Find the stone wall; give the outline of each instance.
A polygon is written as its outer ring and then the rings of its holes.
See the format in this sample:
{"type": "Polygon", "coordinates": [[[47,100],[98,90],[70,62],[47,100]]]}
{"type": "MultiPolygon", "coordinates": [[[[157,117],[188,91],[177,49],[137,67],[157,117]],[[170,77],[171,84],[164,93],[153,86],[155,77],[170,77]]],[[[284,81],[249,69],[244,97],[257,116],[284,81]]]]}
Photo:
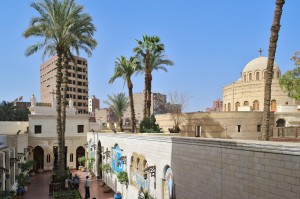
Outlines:
{"type": "MultiPolygon", "coordinates": [[[[91,139],[97,144],[99,140],[103,148],[110,150],[117,144],[123,150],[123,154],[127,159],[126,170],[131,177],[130,168],[136,165],[131,165],[131,158],[133,154],[140,154],[144,156],[147,161],[148,166],[156,165],[156,190],[154,186],[155,177],[150,177],[150,193],[158,199],[162,199],[166,192],[164,185],[166,180],[164,173],[167,167],[171,167],[173,172],[176,192],[176,198],[180,199],[203,198],[213,199],[226,198],[230,199],[251,198],[293,199],[300,198],[300,144],[241,140],[210,139],[200,138],[189,138],[165,136],[145,136],[125,134],[118,134],[98,133],[96,137],[93,133],[88,133],[87,140],[91,139]]],[[[111,173],[103,177],[113,189],[122,192],[125,198],[137,198],[138,188],[134,186],[130,183],[127,189],[118,182],[115,174],[111,173]]],[[[110,163],[112,158],[106,158],[103,163],[110,163]]]]}
{"type": "MultiPolygon", "coordinates": [[[[258,126],[263,124],[262,123],[263,112],[259,112],[255,111],[256,112],[209,112],[211,113],[203,112],[188,113],[180,115],[180,122],[181,136],[195,137],[195,131],[196,126],[201,126],[201,137],[208,138],[220,138],[249,139],[259,139],[261,136],[261,131],[258,130],[258,126]]],[[[172,128],[174,124],[169,114],[164,114],[162,115],[156,115],[156,120],[165,133],[169,133],[168,128],[172,128]]],[[[270,124],[274,124],[274,116],[272,112],[270,124]]]]}
{"type": "Polygon", "coordinates": [[[29,127],[29,122],[25,121],[26,122],[14,121],[1,121],[0,124],[0,134],[17,134],[18,131],[21,130],[19,133],[21,132],[25,132],[27,131],[27,127],[29,127]]]}

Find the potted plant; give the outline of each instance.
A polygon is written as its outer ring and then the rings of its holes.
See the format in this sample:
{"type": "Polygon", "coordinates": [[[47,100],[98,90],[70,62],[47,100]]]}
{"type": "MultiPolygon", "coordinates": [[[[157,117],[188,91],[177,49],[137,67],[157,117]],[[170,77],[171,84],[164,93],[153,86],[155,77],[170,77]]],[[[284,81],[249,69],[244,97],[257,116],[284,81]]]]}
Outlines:
{"type": "Polygon", "coordinates": [[[111,170],[111,168],[109,164],[103,164],[102,167],[102,171],[107,172],[105,173],[109,173],[111,170]]]}
{"type": "Polygon", "coordinates": [[[117,176],[118,179],[121,184],[125,184],[127,186],[129,181],[128,178],[128,173],[125,171],[121,171],[123,172],[119,172],[117,176]]]}
{"type": "Polygon", "coordinates": [[[138,195],[138,199],[153,199],[155,198],[151,196],[149,191],[146,191],[141,188],[141,190],[140,190],[138,195]]]}
{"type": "Polygon", "coordinates": [[[25,192],[25,187],[24,189],[25,183],[25,175],[22,173],[20,173],[20,174],[16,176],[17,186],[17,191],[16,189],[17,195],[23,195],[25,192]]]}
{"type": "Polygon", "coordinates": [[[95,158],[90,158],[88,161],[88,169],[90,177],[94,177],[92,176],[94,175],[92,171],[93,165],[94,161],[95,163],[95,158]]]}
{"type": "Polygon", "coordinates": [[[87,160],[88,159],[84,156],[81,157],[80,158],[79,156],[78,161],[80,165],[78,169],[82,171],[84,171],[84,166],[83,166],[87,160]]]}

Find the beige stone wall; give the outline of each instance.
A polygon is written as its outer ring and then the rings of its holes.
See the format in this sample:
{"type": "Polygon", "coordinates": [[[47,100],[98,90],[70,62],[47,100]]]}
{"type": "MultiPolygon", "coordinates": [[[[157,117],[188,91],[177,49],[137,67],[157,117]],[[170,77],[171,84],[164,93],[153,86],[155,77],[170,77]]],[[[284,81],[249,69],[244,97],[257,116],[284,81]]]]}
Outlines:
{"type": "MultiPolygon", "coordinates": [[[[154,136],[143,136],[124,134],[115,134],[99,133],[94,137],[92,133],[88,133],[87,140],[98,138],[95,142],[96,143],[100,140],[102,146],[110,150],[116,144],[118,144],[127,158],[127,166],[126,170],[130,177],[130,159],[133,153],[143,154],[149,165],[156,165],[156,189],[154,189],[154,178],[150,177],[150,191],[153,196],[158,199],[163,199],[163,194],[164,170],[168,164],[172,169],[176,186],[176,198],[185,199],[195,198],[220,199],[260,198],[263,199],[269,198],[276,199],[291,199],[300,198],[300,148],[299,144],[272,142],[215,139],[154,136]]],[[[110,174],[104,178],[113,189],[123,192],[124,198],[136,198],[139,190],[130,183],[127,189],[118,182],[115,174],[110,174]]],[[[110,162],[109,158],[104,160],[110,162]]]]}
{"type": "Polygon", "coordinates": [[[1,121],[0,124],[0,134],[16,134],[20,129],[22,133],[23,131],[23,133],[27,131],[27,127],[29,127],[29,122],[25,121],[26,122],[14,121],[1,121]]]}
{"type": "MultiPolygon", "coordinates": [[[[53,167],[54,160],[53,147],[58,145],[56,126],[56,116],[52,115],[29,115],[29,141],[28,145],[33,147],[40,146],[44,149],[44,170],[51,170],[53,167]],[[34,131],[35,125],[42,125],[42,134],[35,134],[34,131]],[[47,162],[46,157],[48,153],[50,156],[50,162],[47,162]]],[[[85,148],[86,140],[86,134],[89,130],[89,124],[88,115],[84,115],[78,114],[80,115],[67,116],[66,125],[65,142],[65,146],[67,146],[67,165],[71,168],[76,168],[76,149],[80,146],[85,148]],[[77,128],[78,125],[84,125],[84,133],[78,133],[77,128]],[[71,152],[73,155],[73,162],[70,162],[70,156],[71,152]]],[[[31,154],[30,159],[33,159],[33,154],[31,154]]]]}
{"type": "MultiPolygon", "coordinates": [[[[261,136],[261,132],[257,131],[258,125],[262,125],[262,121],[263,113],[261,112],[209,112],[211,113],[203,112],[196,112],[194,113],[189,113],[183,114],[180,118],[180,127],[181,131],[180,133],[182,136],[195,137],[195,130],[196,126],[201,126],[201,137],[208,138],[248,139],[257,139],[261,136]],[[238,132],[238,125],[240,125],[240,132],[238,132]]],[[[168,114],[164,114],[162,115],[156,115],[156,120],[159,125],[165,133],[169,133],[168,128],[172,128],[174,126],[174,122],[171,120],[171,116],[168,114]]],[[[271,114],[271,123],[274,124],[273,114],[271,114]]]]}
{"type": "MultiPolygon", "coordinates": [[[[252,80],[254,81],[241,82],[243,81],[238,81],[223,87],[223,112],[226,104],[226,111],[228,111],[228,105],[230,102],[231,106],[231,111],[236,111],[235,105],[238,101],[240,104],[240,106],[243,106],[244,102],[247,101],[249,102],[249,106],[253,107],[253,103],[256,99],[259,103],[259,110],[263,112],[264,94],[264,80],[252,80]]],[[[284,105],[288,104],[290,105],[299,104],[299,101],[297,101],[293,99],[288,97],[287,94],[282,91],[279,85],[279,80],[277,79],[273,79],[272,83],[272,87],[271,100],[276,100],[277,105],[284,105]]]]}

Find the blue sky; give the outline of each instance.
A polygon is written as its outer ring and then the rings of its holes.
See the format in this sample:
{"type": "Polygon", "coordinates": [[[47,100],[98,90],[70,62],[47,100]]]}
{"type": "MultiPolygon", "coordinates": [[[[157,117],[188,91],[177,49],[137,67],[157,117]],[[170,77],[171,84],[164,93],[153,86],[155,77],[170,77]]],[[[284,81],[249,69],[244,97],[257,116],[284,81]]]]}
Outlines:
{"type": "MultiPolygon", "coordinates": [[[[111,0],[107,1],[101,0],[78,0],[77,3],[84,5],[86,12],[90,14],[97,29],[95,36],[98,45],[91,58],[87,58],[89,63],[89,95],[96,95],[101,101],[106,100],[108,94],[127,92],[127,88],[123,86],[123,81],[118,80],[112,85],[108,85],[108,80],[112,76],[114,68],[114,61],[121,55],[129,56],[133,55],[132,49],[136,46],[135,39],[140,39],[143,34],[157,35],[165,45],[166,55],[176,63],[171,67],[167,73],[161,71],[153,73],[153,91],[167,94],[173,91],[190,94],[192,97],[186,111],[195,111],[204,110],[208,106],[212,106],[212,101],[222,97],[222,87],[240,78],[240,73],[248,62],[257,57],[259,48],[264,49],[263,56],[267,56],[267,52],[271,26],[275,4],[275,0],[230,1],[218,0],[207,1],[201,0],[178,1],[170,0],[154,0],[150,1],[138,0],[111,0]]],[[[30,0],[14,1],[1,1],[0,14],[0,22],[1,26],[0,37],[0,64],[1,70],[0,87],[1,99],[10,101],[20,96],[24,96],[24,101],[28,101],[33,92],[39,100],[39,67],[42,62],[42,51],[28,57],[24,56],[25,48],[38,40],[22,38],[22,34],[27,27],[32,16],[38,15],[30,6],[30,0]]],[[[283,72],[293,68],[293,63],[290,59],[294,52],[300,49],[300,28],[299,24],[300,14],[299,10],[300,1],[287,1],[284,7],[276,57],[276,61],[283,72]]],[[[134,92],[142,92],[144,85],[142,75],[133,77],[134,92]]],[[[84,53],[79,56],[86,57],[84,53]]],[[[106,106],[101,103],[102,107],[106,106]]]]}

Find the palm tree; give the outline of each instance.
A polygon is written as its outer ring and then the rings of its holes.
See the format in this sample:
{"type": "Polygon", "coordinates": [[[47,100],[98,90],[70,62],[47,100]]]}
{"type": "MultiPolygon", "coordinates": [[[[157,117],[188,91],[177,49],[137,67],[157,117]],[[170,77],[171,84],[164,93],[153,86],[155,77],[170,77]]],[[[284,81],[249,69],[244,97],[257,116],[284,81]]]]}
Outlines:
{"type": "Polygon", "coordinates": [[[269,43],[268,58],[266,73],[265,86],[264,93],[264,103],[263,124],[263,134],[261,135],[265,136],[265,140],[269,140],[270,136],[269,130],[270,124],[270,108],[271,94],[271,90],[273,71],[273,66],[275,58],[277,43],[280,27],[280,21],[282,13],[282,9],[285,2],[285,0],[276,0],[276,8],[275,8],[273,20],[271,28],[271,34],[269,43]]]}
{"type": "Polygon", "coordinates": [[[92,56],[92,51],[97,45],[97,43],[93,36],[96,29],[92,22],[92,18],[87,14],[83,12],[83,6],[79,5],[76,5],[74,1],[72,1],[72,9],[68,10],[68,13],[66,13],[66,24],[68,24],[67,34],[66,38],[68,38],[66,48],[63,54],[63,70],[62,87],[63,91],[62,98],[62,122],[61,120],[62,128],[62,133],[64,138],[65,133],[66,119],[66,111],[67,99],[66,99],[68,88],[68,70],[69,62],[72,61],[76,67],[77,64],[73,55],[71,51],[75,51],[78,56],[80,54],[78,50],[84,50],[88,57],[92,56]]]}
{"type": "Polygon", "coordinates": [[[143,35],[141,40],[136,40],[138,45],[135,49],[134,47],[134,52],[135,52],[139,62],[143,65],[144,65],[145,76],[144,105],[143,113],[143,117],[150,117],[151,99],[151,88],[148,87],[152,84],[148,82],[151,81],[150,70],[150,66],[151,58],[155,53],[159,54],[164,51],[164,45],[160,42],[160,38],[157,36],[153,36],[143,35]]]}
{"type": "MultiPolygon", "coordinates": [[[[56,99],[57,103],[56,107],[57,115],[57,127],[59,155],[58,161],[60,168],[60,172],[64,172],[65,166],[64,158],[65,138],[64,139],[65,121],[65,98],[62,102],[61,84],[62,86],[62,63],[69,63],[64,59],[71,57],[71,49],[75,49],[77,53],[81,49],[87,52],[86,41],[91,41],[92,40],[96,43],[91,37],[93,34],[94,27],[91,23],[87,23],[91,18],[86,14],[82,14],[83,7],[76,5],[75,0],[66,0],[62,1],[54,0],[45,0],[42,2],[32,3],[31,7],[38,11],[40,16],[32,18],[28,29],[23,34],[26,39],[33,36],[45,38],[44,40],[33,45],[27,48],[25,55],[27,56],[31,55],[39,50],[44,49],[43,58],[47,55],[57,55],[56,93],[56,99]],[[63,112],[62,109],[62,104],[63,106],[63,112]]],[[[64,75],[64,88],[67,81],[66,75],[64,75]]],[[[67,70],[64,69],[64,73],[67,74],[67,70]]]]}
{"type": "Polygon", "coordinates": [[[123,118],[122,120],[123,114],[129,105],[128,101],[128,97],[125,96],[125,93],[120,93],[116,95],[114,93],[113,96],[108,95],[108,101],[104,101],[104,103],[108,105],[114,113],[116,118],[119,120],[120,131],[123,132],[123,118]]]}
{"type": "Polygon", "coordinates": [[[142,189],[141,189],[138,194],[138,199],[154,199],[150,194],[150,192],[149,191],[145,191],[142,189]]]}
{"type": "Polygon", "coordinates": [[[109,83],[111,84],[118,78],[123,78],[124,80],[124,85],[126,81],[126,83],[128,87],[129,96],[131,115],[131,132],[135,132],[136,125],[135,114],[133,96],[133,85],[131,80],[131,76],[138,70],[139,70],[139,66],[137,63],[135,58],[134,57],[130,57],[130,59],[128,60],[123,56],[119,57],[121,58],[117,58],[117,60],[115,63],[115,68],[113,76],[110,78],[109,83]]]}
{"type": "Polygon", "coordinates": [[[2,101],[0,104],[0,121],[15,121],[15,107],[13,102],[2,101]]]}

